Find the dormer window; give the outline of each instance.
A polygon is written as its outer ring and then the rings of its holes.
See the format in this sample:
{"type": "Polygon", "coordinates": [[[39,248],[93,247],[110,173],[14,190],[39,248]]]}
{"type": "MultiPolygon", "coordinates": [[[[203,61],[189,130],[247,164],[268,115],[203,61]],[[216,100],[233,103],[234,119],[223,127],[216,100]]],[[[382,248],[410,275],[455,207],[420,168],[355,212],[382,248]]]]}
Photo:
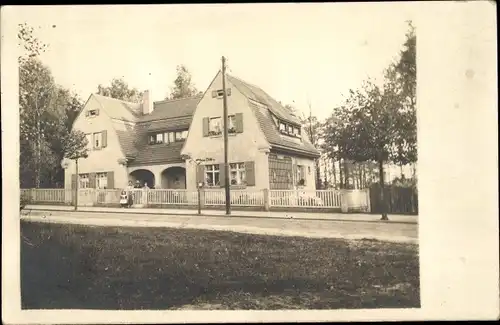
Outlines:
{"type": "Polygon", "coordinates": [[[290,124],[282,121],[278,121],[279,125],[279,129],[280,133],[290,136],[300,138],[301,131],[300,127],[298,127],[295,125],[290,124]]]}
{"type": "Polygon", "coordinates": [[[188,132],[187,130],[180,130],[178,131],[160,132],[156,132],[149,135],[148,142],[150,145],[161,144],[168,144],[170,143],[183,141],[187,138],[188,132]]]}
{"type": "Polygon", "coordinates": [[[99,115],[99,110],[97,109],[93,109],[95,110],[90,110],[86,111],[86,116],[89,117],[94,117],[98,115],[99,115]]]}

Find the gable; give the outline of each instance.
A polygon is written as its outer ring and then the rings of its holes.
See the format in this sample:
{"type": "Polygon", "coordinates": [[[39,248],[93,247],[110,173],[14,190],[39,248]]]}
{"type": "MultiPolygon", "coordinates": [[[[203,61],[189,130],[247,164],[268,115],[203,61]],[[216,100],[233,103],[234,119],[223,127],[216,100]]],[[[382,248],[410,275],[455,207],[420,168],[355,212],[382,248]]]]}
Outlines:
{"type": "MultiPolygon", "coordinates": [[[[199,102],[194,113],[185,144],[181,153],[192,157],[196,159],[211,158],[217,161],[223,161],[223,134],[210,131],[211,120],[218,121],[220,127],[223,123],[222,119],[223,113],[223,100],[218,96],[214,96],[213,92],[222,89],[222,73],[219,71],[212,81],[199,102]]],[[[231,94],[227,98],[228,116],[234,116],[234,120],[238,127],[234,129],[235,131],[229,135],[228,140],[231,161],[252,161],[260,149],[269,148],[269,145],[258,125],[256,118],[247,103],[247,98],[235,87],[230,82],[226,82],[226,88],[231,88],[231,94]]]]}

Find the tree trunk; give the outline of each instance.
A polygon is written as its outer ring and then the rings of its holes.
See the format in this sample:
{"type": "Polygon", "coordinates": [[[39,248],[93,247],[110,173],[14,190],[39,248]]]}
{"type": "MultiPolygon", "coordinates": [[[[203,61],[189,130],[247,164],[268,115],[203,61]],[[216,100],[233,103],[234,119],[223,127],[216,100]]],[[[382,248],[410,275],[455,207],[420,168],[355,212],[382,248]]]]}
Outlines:
{"type": "Polygon", "coordinates": [[[366,188],[367,187],[366,182],[366,176],[365,167],[365,163],[363,163],[361,167],[361,174],[362,188],[366,188]]]}
{"type": "Polygon", "coordinates": [[[344,187],[348,189],[350,184],[349,183],[349,173],[350,171],[348,166],[348,162],[344,159],[344,187]]]}
{"type": "Polygon", "coordinates": [[[343,164],[342,159],[339,159],[339,179],[340,177],[339,184],[339,188],[342,189],[344,188],[343,175],[343,164]]]}
{"type": "Polygon", "coordinates": [[[321,183],[322,185],[321,178],[319,162],[319,159],[316,159],[315,165],[316,167],[316,189],[321,189],[321,183]]]}
{"type": "Polygon", "coordinates": [[[381,159],[378,163],[379,171],[379,175],[380,193],[381,209],[381,213],[382,215],[381,220],[389,220],[387,214],[387,208],[385,195],[384,190],[385,192],[384,175],[384,167],[383,162],[381,159]]]}
{"type": "Polygon", "coordinates": [[[79,176],[78,163],[78,159],[75,159],[76,180],[75,189],[75,203],[74,210],[77,211],[78,207],[78,203],[79,185],[79,176]]]}
{"type": "Polygon", "coordinates": [[[334,188],[336,188],[337,182],[336,172],[335,159],[332,159],[332,164],[333,178],[333,182],[334,188]]]}

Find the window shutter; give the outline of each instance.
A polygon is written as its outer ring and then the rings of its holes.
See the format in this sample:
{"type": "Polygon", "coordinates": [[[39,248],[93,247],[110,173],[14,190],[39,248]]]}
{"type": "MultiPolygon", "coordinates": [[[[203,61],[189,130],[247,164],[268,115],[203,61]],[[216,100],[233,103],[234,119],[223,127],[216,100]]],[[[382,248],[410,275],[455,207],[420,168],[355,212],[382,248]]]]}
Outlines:
{"type": "Polygon", "coordinates": [[[96,109],[95,111],[95,115],[98,116],[99,114],[99,109],[96,109]]]}
{"type": "Polygon", "coordinates": [[[218,91],[214,90],[212,92],[212,98],[216,98],[217,96],[217,92],[218,91]]]}
{"type": "Polygon", "coordinates": [[[92,148],[96,148],[95,143],[95,133],[93,133],[91,139],[92,137],[92,148]]]}
{"type": "Polygon", "coordinates": [[[102,143],[102,147],[104,148],[107,147],[107,130],[103,130],[102,133],[102,141],[101,139],[102,143]]]}
{"type": "Polygon", "coordinates": [[[71,177],[71,189],[76,189],[77,183],[77,176],[76,174],[72,174],[71,177]]]}
{"type": "Polygon", "coordinates": [[[224,163],[220,163],[222,164],[219,164],[219,183],[221,187],[224,187],[225,185],[225,167],[224,163]]]}
{"type": "Polygon", "coordinates": [[[197,185],[198,187],[198,183],[202,182],[205,183],[205,166],[203,165],[197,165],[196,178],[197,185]]]}
{"type": "Polygon", "coordinates": [[[242,133],[243,131],[243,114],[241,113],[236,113],[235,116],[235,128],[237,133],[242,133]]]}
{"type": "Polygon", "coordinates": [[[87,118],[90,114],[90,113],[87,109],[87,111],[85,111],[85,115],[87,118]]]}
{"type": "Polygon", "coordinates": [[[247,161],[249,162],[245,162],[245,168],[246,180],[246,184],[249,186],[255,186],[255,165],[254,161],[247,161]]]}
{"type": "Polygon", "coordinates": [[[204,117],[203,120],[203,136],[206,137],[208,136],[209,132],[209,119],[208,117],[204,117]]]}
{"type": "Polygon", "coordinates": [[[114,173],[112,170],[111,172],[107,172],[107,187],[108,189],[112,189],[116,188],[114,186],[114,173]]]}
{"type": "Polygon", "coordinates": [[[90,173],[89,176],[89,188],[96,188],[96,173],[90,173]]]}

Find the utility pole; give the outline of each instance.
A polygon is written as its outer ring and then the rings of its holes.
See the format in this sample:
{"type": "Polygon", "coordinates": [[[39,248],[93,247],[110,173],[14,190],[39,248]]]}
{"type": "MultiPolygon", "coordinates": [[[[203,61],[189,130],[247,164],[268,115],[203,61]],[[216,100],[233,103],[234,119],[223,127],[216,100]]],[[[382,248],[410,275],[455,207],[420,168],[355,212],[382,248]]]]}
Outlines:
{"type": "Polygon", "coordinates": [[[78,159],[79,158],[75,159],[76,178],[75,191],[75,199],[74,203],[75,203],[74,209],[76,212],[78,208],[78,204],[79,186],[79,178],[78,163],[78,159]]]}
{"type": "Polygon", "coordinates": [[[222,77],[223,99],[223,109],[224,145],[224,175],[225,193],[225,197],[226,215],[231,215],[230,198],[230,187],[229,174],[228,151],[228,115],[227,100],[226,77],[226,60],[224,56],[222,58],[222,77]]]}

